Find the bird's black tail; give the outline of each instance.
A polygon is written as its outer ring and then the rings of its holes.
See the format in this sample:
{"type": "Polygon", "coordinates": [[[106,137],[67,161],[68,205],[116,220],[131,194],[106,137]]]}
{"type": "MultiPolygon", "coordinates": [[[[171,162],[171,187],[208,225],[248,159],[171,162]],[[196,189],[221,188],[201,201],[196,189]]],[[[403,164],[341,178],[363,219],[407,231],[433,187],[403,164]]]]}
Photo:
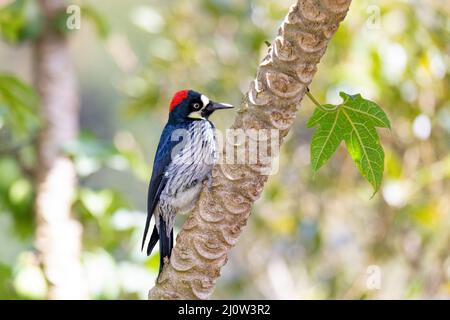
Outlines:
{"type": "MultiPolygon", "coordinates": [[[[159,236],[158,231],[156,227],[156,225],[153,229],[150,240],[147,247],[147,255],[148,257],[151,253],[154,247],[158,241],[159,240],[159,236]]],[[[145,238],[144,239],[145,241],[145,238]]]]}
{"type": "Polygon", "coordinates": [[[167,234],[166,223],[162,220],[164,219],[160,219],[159,237],[160,251],[160,263],[159,274],[160,274],[163,268],[164,264],[164,259],[165,257],[170,258],[171,253],[173,246],[173,230],[171,230],[170,235],[171,236],[167,236],[167,234]]]}
{"type": "Polygon", "coordinates": [[[160,233],[157,229],[155,224],[147,248],[147,255],[149,256],[159,239],[160,247],[160,264],[158,277],[162,270],[164,265],[164,257],[170,258],[171,252],[173,248],[173,229],[170,233],[170,237],[167,236],[166,227],[166,223],[160,218],[160,233]]]}

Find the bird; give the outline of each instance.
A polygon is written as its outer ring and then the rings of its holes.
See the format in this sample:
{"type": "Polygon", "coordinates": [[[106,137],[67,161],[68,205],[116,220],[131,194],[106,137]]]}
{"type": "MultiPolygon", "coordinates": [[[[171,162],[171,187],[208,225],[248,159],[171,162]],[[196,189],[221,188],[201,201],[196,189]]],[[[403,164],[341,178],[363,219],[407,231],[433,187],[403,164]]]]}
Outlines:
{"type": "Polygon", "coordinates": [[[164,258],[170,259],[173,246],[173,228],[176,215],[190,212],[195,207],[204,182],[206,181],[210,189],[212,180],[212,169],[217,160],[217,144],[214,125],[209,119],[212,113],[220,109],[229,109],[234,107],[230,104],[218,103],[211,100],[206,96],[193,90],[184,89],[175,93],[170,103],[168,120],[161,134],[154,159],[152,173],[149,184],[147,202],[147,216],[141,250],[144,250],[151,220],[154,215],[155,224],[147,246],[146,253],[148,257],[159,240],[160,262],[158,278],[164,268],[164,258]]]}

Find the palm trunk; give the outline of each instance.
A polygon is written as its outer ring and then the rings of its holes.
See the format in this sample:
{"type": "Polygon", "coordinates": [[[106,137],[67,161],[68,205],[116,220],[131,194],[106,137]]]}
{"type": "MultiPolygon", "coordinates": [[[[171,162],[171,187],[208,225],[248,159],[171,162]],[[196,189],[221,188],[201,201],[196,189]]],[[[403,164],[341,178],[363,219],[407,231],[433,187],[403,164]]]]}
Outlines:
{"type": "Polygon", "coordinates": [[[48,23],[54,15],[61,11],[65,12],[65,4],[63,0],[39,0],[39,4],[48,25],[40,38],[35,44],[34,66],[36,86],[41,99],[41,110],[44,126],[40,133],[38,143],[37,185],[36,208],[37,220],[36,245],[43,268],[50,287],[48,299],[82,299],[87,298],[87,291],[83,280],[80,260],[82,227],[80,223],[71,217],[72,204],[76,189],[77,181],[73,162],[67,157],[62,154],[61,146],[77,137],[79,129],[78,125],[79,105],[75,72],[70,56],[67,42],[64,36],[51,28],[48,23]]]}
{"type": "MultiPolygon", "coordinates": [[[[213,171],[213,187],[210,193],[205,187],[197,206],[183,226],[170,259],[154,288],[149,293],[149,299],[206,299],[210,297],[221,269],[226,263],[229,250],[234,246],[250,214],[253,202],[260,196],[267,178],[266,173],[272,163],[259,161],[257,164],[236,165],[228,164],[216,165],[213,171]]],[[[281,139],[287,134],[295,119],[297,107],[302,99],[317,69],[317,65],[325,52],[328,43],[347,13],[351,0],[299,0],[290,10],[279,31],[278,37],[269,49],[269,53],[259,66],[256,79],[252,84],[243,102],[232,129],[277,129],[281,139]]],[[[247,143],[244,150],[249,155],[249,144],[247,143]]],[[[271,149],[271,154],[276,155],[278,150],[271,149]]]]}

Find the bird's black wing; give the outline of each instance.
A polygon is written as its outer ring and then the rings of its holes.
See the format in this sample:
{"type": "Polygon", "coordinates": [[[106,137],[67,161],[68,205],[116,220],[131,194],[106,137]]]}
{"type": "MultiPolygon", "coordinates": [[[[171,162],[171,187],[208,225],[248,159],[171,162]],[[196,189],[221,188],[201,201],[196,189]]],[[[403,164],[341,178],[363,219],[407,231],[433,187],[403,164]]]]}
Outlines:
{"type": "MultiPolygon", "coordinates": [[[[166,185],[167,179],[164,175],[167,168],[171,161],[171,155],[173,147],[176,145],[176,141],[172,141],[171,133],[173,132],[174,127],[168,125],[163,130],[154,160],[152,176],[150,180],[147,204],[147,217],[141,249],[143,249],[148,232],[150,222],[162,191],[166,185]]],[[[150,239],[147,250],[147,254],[149,256],[158,239],[158,232],[155,226],[150,239]]]]}

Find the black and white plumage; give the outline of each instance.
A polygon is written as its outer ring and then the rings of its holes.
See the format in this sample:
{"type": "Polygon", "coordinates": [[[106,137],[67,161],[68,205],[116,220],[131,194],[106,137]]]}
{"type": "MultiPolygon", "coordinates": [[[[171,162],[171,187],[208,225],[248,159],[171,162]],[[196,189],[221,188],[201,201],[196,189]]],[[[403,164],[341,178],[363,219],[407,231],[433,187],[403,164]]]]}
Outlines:
{"type": "Polygon", "coordinates": [[[181,213],[186,213],[193,209],[198,199],[204,181],[211,178],[211,173],[213,166],[217,159],[217,150],[213,124],[207,119],[216,109],[232,108],[230,105],[214,103],[205,96],[191,90],[184,90],[178,92],[171,101],[169,119],[162,133],[153,164],[153,171],[149,187],[147,207],[147,218],[142,245],[144,247],[152,215],[155,215],[155,224],[147,248],[147,255],[150,255],[158,240],[160,241],[160,273],[162,270],[165,257],[169,258],[173,247],[173,230],[176,214],[181,213]],[[193,118],[193,114],[199,114],[201,118],[193,118]]]}

